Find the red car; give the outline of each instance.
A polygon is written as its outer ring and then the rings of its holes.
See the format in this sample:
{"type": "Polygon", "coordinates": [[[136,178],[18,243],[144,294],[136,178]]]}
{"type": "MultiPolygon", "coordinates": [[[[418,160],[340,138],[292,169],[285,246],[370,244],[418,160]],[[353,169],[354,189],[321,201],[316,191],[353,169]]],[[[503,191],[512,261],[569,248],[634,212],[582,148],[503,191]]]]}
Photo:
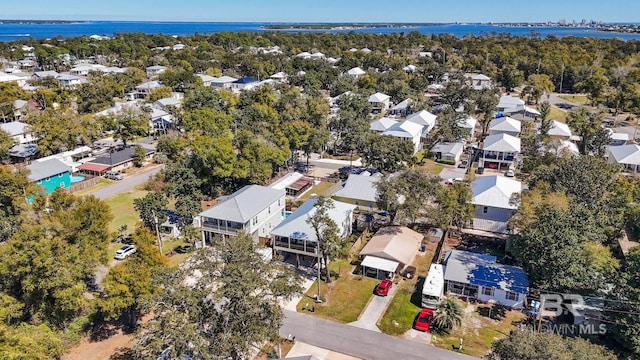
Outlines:
{"type": "Polygon", "coordinates": [[[430,327],[430,325],[434,315],[434,311],[430,309],[422,309],[418,315],[415,321],[414,325],[414,329],[421,331],[428,331],[430,327]]]}
{"type": "Polygon", "coordinates": [[[389,279],[384,279],[376,286],[375,290],[375,294],[381,296],[387,296],[390,290],[393,285],[393,282],[389,279]]]}

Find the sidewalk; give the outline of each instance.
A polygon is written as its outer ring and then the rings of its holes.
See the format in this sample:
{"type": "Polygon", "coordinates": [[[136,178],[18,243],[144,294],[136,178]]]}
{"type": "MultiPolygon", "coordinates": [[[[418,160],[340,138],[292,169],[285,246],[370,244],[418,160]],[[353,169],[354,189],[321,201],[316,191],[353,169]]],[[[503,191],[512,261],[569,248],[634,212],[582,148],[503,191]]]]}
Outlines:
{"type": "Polygon", "coordinates": [[[313,356],[320,360],[359,360],[358,358],[335,352],[325,349],[321,348],[298,341],[296,341],[295,345],[291,349],[287,355],[286,358],[304,357],[309,356],[313,356]]]}

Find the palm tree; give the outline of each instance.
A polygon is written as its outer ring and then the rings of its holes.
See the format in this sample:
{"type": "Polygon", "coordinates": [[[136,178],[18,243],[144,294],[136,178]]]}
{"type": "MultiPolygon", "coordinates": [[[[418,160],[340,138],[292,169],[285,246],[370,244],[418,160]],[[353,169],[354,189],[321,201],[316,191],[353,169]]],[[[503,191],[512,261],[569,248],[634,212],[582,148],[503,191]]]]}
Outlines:
{"type": "Polygon", "coordinates": [[[433,325],[442,330],[447,331],[451,329],[457,325],[461,325],[463,314],[463,310],[459,303],[455,299],[451,298],[447,298],[437,305],[436,314],[433,319],[433,325]]]}

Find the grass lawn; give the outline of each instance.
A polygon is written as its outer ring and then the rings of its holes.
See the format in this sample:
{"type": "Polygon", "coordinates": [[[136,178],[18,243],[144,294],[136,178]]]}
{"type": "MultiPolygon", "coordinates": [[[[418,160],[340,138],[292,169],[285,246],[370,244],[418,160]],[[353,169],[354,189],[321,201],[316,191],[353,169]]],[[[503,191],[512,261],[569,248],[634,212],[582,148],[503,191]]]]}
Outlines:
{"type": "Polygon", "coordinates": [[[549,114],[547,118],[550,120],[557,120],[561,122],[566,122],[567,116],[567,112],[557,107],[552,105],[550,108],[550,110],[549,114]]]}
{"type": "Polygon", "coordinates": [[[497,318],[492,314],[493,319],[488,317],[489,305],[473,305],[460,302],[465,310],[465,315],[462,322],[462,325],[455,328],[448,334],[441,335],[435,334],[436,340],[432,343],[439,347],[450,350],[454,347],[458,348],[461,337],[464,340],[462,353],[479,357],[485,356],[489,351],[494,340],[507,336],[525,316],[521,313],[516,311],[507,311],[499,314],[503,315],[497,318]]]}
{"type": "Polygon", "coordinates": [[[334,183],[323,181],[321,181],[316,185],[312,187],[300,197],[300,200],[304,201],[310,198],[312,194],[316,194],[319,196],[324,196],[326,191],[330,189],[334,184],[334,183]]]}
{"type": "Polygon", "coordinates": [[[558,95],[559,98],[572,103],[577,104],[585,104],[589,102],[588,98],[586,96],[582,95],[558,95]]]}
{"type": "Polygon", "coordinates": [[[444,164],[437,163],[434,161],[430,159],[425,159],[424,162],[423,169],[430,173],[435,175],[439,175],[441,171],[445,168],[444,164]]]}
{"type": "Polygon", "coordinates": [[[95,191],[99,190],[108,186],[113,183],[113,181],[105,179],[106,178],[101,178],[99,183],[97,184],[72,193],[75,196],[79,196],[77,197],[89,195],[95,191]]]}
{"type": "MultiPolygon", "coordinates": [[[[330,271],[341,274],[337,280],[332,280],[331,285],[324,282],[321,283],[321,297],[326,301],[320,304],[315,304],[315,315],[325,318],[344,323],[352,322],[357,320],[360,314],[367,304],[373,293],[373,289],[379,280],[364,276],[350,274],[353,266],[345,260],[341,261],[335,261],[329,264],[330,271]]],[[[314,298],[317,293],[317,282],[314,283],[298,303],[296,308],[298,312],[304,312],[303,308],[307,304],[314,305],[314,298]]]]}
{"type": "Polygon", "coordinates": [[[421,308],[421,296],[422,286],[432,259],[434,254],[432,251],[428,251],[423,255],[417,256],[413,264],[417,270],[415,275],[412,279],[402,280],[398,286],[400,286],[388,307],[378,326],[383,333],[394,335],[401,335],[411,328],[415,318],[421,308]],[[397,327],[394,323],[397,323],[397,327]]]}
{"type": "Polygon", "coordinates": [[[169,240],[165,239],[163,244],[163,248],[162,253],[167,256],[168,262],[168,267],[176,267],[181,264],[184,260],[190,256],[191,252],[183,253],[177,253],[169,254],[178,246],[191,245],[193,250],[193,244],[188,243],[182,239],[175,239],[169,240]]]}
{"type": "Polygon", "coordinates": [[[114,215],[114,220],[109,224],[109,232],[117,232],[122,225],[127,225],[128,230],[132,232],[135,227],[135,225],[139,220],[139,214],[134,210],[133,201],[135,199],[144,197],[147,193],[147,191],[141,190],[129,190],[131,191],[124,192],[109,198],[105,200],[110,207],[113,215],[114,215]]]}

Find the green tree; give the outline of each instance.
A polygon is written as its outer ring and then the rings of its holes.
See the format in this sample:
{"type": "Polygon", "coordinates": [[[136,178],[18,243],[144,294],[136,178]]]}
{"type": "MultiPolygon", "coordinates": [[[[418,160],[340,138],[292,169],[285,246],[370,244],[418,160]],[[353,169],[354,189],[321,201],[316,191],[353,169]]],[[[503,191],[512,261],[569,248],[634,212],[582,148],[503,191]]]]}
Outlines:
{"type": "Polygon", "coordinates": [[[412,142],[403,140],[399,138],[391,136],[380,136],[379,134],[369,133],[365,138],[358,151],[366,164],[373,167],[382,172],[394,172],[404,168],[411,162],[413,155],[414,147],[412,142]]]}
{"type": "Polygon", "coordinates": [[[114,139],[122,140],[125,147],[127,146],[127,143],[139,136],[147,134],[149,130],[149,114],[147,114],[145,110],[135,107],[123,107],[119,112],[111,114],[108,116],[101,119],[106,129],[113,131],[113,135],[114,139]]]}
{"type": "MultiPolygon", "coordinates": [[[[329,261],[337,256],[343,248],[342,238],[339,233],[339,229],[334,220],[330,217],[329,213],[334,207],[333,199],[321,197],[315,200],[314,206],[315,210],[313,214],[309,216],[306,222],[313,228],[318,245],[318,261],[317,265],[325,270],[325,275],[327,284],[331,282],[328,266],[329,261]]],[[[320,278],[316,281],[320,282],[320,278]]]]}
{"type": "Polygon", "coordinates": [[[141,146],[139,145],[135,147],[133,157],[134,155],[134,160],[135,166],[140,167],[143,165],[146,160],[147,153],[145,149],[141,146]]]}
{"type": "Polygon", "coordinates": [[[14,138],[4,130],[0,129],[0,161],[7,159],[9,154],[9,150],[14,146],[16,145],[16,142],[14,138]]]}
{"type": "Polygon", "coordinates": [[[266,341],[277,342],[279,338],[278,329],[282,326],[283,314],[278,300],[287,300],[300,291],[299,280],[291,270],[282,265],[265,261],[255,250],[255,245],[251,237],[245,234],[241,234],[233,240],[203,249],[195,253],[180,267],[159,278],[162,287],[158,298],[150,303],[156,315],[146,326],[133,351],[141,358],[156,358],[165,350],[169,358],[180,358],[184,356],[200,359],[244,359],[266,341]]]}
{"type": "Polygon", "coordinates": [[[142,312],[146,310],[145,306],[160,289],[160,285],[153,281],[153,277],[164,269],[165,259],[159,254],[155,245],[155,238],[147,228],[137,228],[132,237],[137,249],[136,253],[125,261],[110,268],[102,283],[103,291],[97,303],[101,315],[108,320],[114,320],[124,316],[129,326],[135,328],[142,312]]]}
{"type": "Polygon", "coordinates": [[[588,340],[580,338],[566,338],[560,335],[545,332],[539,333],[521,329],[512,331],[509,336],[495,341],[492,346],[491,352],[488,358],[491,360],[530,360],[547,359],[570,360],[614,360],[618,358],[603,346],[590,343],[588,340]]]}
{"type": "Polygon", "coordinates": [[[436,200],[438,207],[436,214],[440,227],[447,228],[450,226],[454,226],[460,229],[466,227],[473,217],[474,211],[474,207],[471,203],[472,194],[470,188],[467,184],[460,182],[456,182],[451,186],[445,186],[438,189],[436,193],[436,200]]]}
{"type": "Polygon", "coordinates": [[[183,167],[178,164],[166,166],[164,176],[164,180],[168,185],[166,188],[167,195],[175,199],[175,206],[176,214],[179,220],[178,225],[181,228],[191,223],[194,216],[201,211],[200,202],[203,198],[201,189],[203,181],[198,177],[193,169],[188,167],[183,167]]]}
{"type": "Polygon", "coordinates": [[[609,80],[601,70],[598,70],[584,80],[576,84],[576,89],[577,91],[586,93],[591,102],[592,106],[602,101],[603,95],[609,84],[609,80]]]}
{"type": "Polygon", "coordinates": [[[134,209],[140,213],[140,216],[146,228],[155,233],[155,227],[156,221],[161,222],[167,208],[168,200],[163,193],[157,192],[149,192],[142,198],[134,199],[134,209]]]}
{"type": "Polygon", "coordinates": [[[576,112],[570,112],[567,121],[568,125],[574,130],[575,134],[581,137],[579,144],[581,154],[593,154],[599,156],[604,156],[605,146],[610,143],[610,135],[606,129],[601,126],[602,122],[602,114],[593,113],[587,112],[585,109],[581,109],[576,112]]]}
{"type": "Polygon", "coordinates": [[[464,315],[463,310],[461,306],[456,299],[452,298],[446,298],[440,302],[437,306],[436,313],[432,320],[435,327],[446,332],[452,329],[456,326],[461,325],[463,316],[464,315]]]}
{"type": "Polygon", "coordinates": [[[150,94],[148,96],[146,100],[149,103],[153,103],[158,100],[171,97],[172,89],[171,87],[167,86],[162,86],[152,90],[150,94]]]}
{"type": "Polygon", "coordinates": [[[381,178],[377,184],[377,198],[378,206],[382,209],[388,211],[393,220],[400,213],[414,223],[421,212],[431,209],[429,203],[435,199],[436,193],[439,186],[439,179],[429,175],[418,169],[411,169],[394,175],[381,178]]]}

